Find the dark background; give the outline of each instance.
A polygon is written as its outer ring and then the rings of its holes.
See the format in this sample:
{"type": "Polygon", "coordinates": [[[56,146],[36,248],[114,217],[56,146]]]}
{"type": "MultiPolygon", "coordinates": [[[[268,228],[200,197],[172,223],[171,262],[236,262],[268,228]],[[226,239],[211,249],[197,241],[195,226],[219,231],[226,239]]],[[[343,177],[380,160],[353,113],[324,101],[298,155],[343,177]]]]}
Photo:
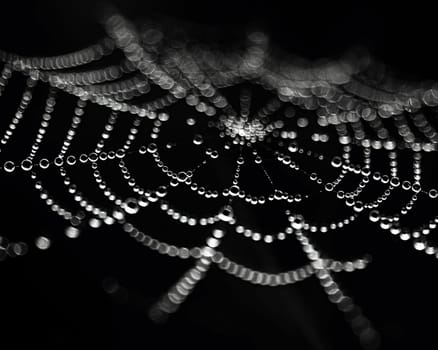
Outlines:
{"type": "MultiPolygon", "coordinates": [[[[52,239],[52,246],[46,253],[33,249],[23,258],[9,259],[0,263],[0,342],[17,348],[38,347],[61,349],[91,348],[128,349],[188,347],[194,349],[239,346],[244,348],[355,349],[359,346],[342,316],[329,302],[315,277],[292,286],[272,288],[252,285],[227,275],[213,267],[178,312],[164,325],[156,326],[147,319],[147,309],[194,263],[160,256],[142,247],[122,233],[119,226],[105,227],[95,230],[83,227],[80,239],[70,240],[63,235],[65,223],[40,202],[26,173],[18,172],[7,175],[2,172],[0,194],[3,202],[1,235],[15,241],[23,240],[32,243],[36,236],[45,235],[52,239]],[[116,293],[107,293],[109,285],[119,285],[116,293]]],[[[248,25],[261,27],[270,34],[273,44],[285,51],[311,59],[336,56],[353,46],[362,46],[393,69],[395,74],[410,80],[438,79],[435,54],[436,29],[432,9],[417,3],[410,6],[373,4],[365,2],[347,4],[250,1],[185,2],[163,1],[153,2],[113,1],[128,18],[165,18],[193,24],[201,31],[214,33],[212,39],[231,43],[240,40],[248,25]]],[[[325,235],[315,235],[315,241],[327,256],[340,259],[355,258],[366,253],[373,255],[373,263],[364,271],[336,274],[337,280],[362,308],[382,337],[382,349],[431,349],[436,345],[434,314],[438,312],[437,287],[434,278],[438,265],[436,259],[414,251],[411,244],[403,242],[369,224],[365,217],[346,229],[325,235]]],[[[93,43],[104,35],[98,16],[101,4],[82,1],[11,2],[3,6],[0,24],[0,48],[24,55],[49,56],[76,50],[93,43]]],[[[230,233],[225,240],[223,250],[235,260],[266,272],[276,272],[301,266],[307,261],[294,239],[267,247],[245,240],[230,233]]],[[[152,208],[147,208],[135,221],[142,230],[167,241],[190,246],[203,244],[206,231],[198,228],[189,230],[152,208]]],[[[3,161],[12,159],[17,162],[27,154],[38,126],[48,87],[39,86],[21,127],[1,157],[3,161]]],[[[37,157],[53,157],[61,145],[74,107],[74,98],[62,95],[58,101],[50,131],[37,157]]],[[[171,165],[185,167],[196,164],[198,155],[189,145],[194,130],[176,127],[185,120],[174,118],[164,136],[182,146],[164,155],[171,165]]],[[[95,144],[108,114],[104,108],[87,105],[85,118],[71,149],[73,153],[89,152],[95,144]]],[[[263,232],[272,232],[284,227],[283,207],[269,204],[265,209],[241,205],[237,212],[247,224],[263,232]]],[[[318,195],[295,209],[315,219],[328,220],[345,216],[341,205],[329,197],[318,195]]],[[[0,100],[0,126],[5,129],[18,104],[25,80],[16,74],[0,100]]],[[[199,199],[188,191],[177,189],[169,197],[180,207],[199,215],[213,213],[221,203],[199,199]]],[[[215,166],[206,169],[198,176],[216,188],[228,186],[233,169],[233,154],[215,166]]],[[[153,187],[164,180],[152,170],[151,160],[129,158],[129,165],[145,187],[153,187]]],[[[70,170],[72,177],[89,197],[106,204],[94,186],[89,166],[79,165],[70,170]]],[[[312,190],[300,176],[288,177],[268,162],[267,166],[277,183],[287,186],[294,192],[312,190]]],[[[413,227],[434,215],[435,202],[423,198],[407,220],[413,227]]],[[[56,172],[52,169],[42,174],[42,181],[61,202],[70,203],[56,172]]],[[[127,196],[128,190],[114,171],[115,163],[108,162],[103,171],[112,187],[127,196]]],[[[242,175],[242,183],[249,187],[265,186],[263,175],[248,168],[242,175]]],[[[435,185],[436,155],[427,155],[424,188],[435,185]]],[[[187,116],[195,112],[180,102],[170,109],[171,115],[187,116]]],[[[398,210],[404,195],[398,195],[384,207],[390,212],[398,210]]],[[[122,139],[130,118],[126,116],[115,135],[122,139]]],[[[340,150],[333,141],[324,150],[325,155],[337,154],[340,150]]],[[[402,152],[402,164],[409,170],[409,153],[402,152]]],[[[270,93],[255,91],[260,101],[267,100],[270,93]]],[[[239,89],[223,92],[232,99],[239,89]]],[[[304,165],[310,168],[318,165],[303,159],[304,165]]],[[[354,178],[344,186],[354,188],[354,178]]],[[[410,178],[411,172],[407,169],[403,178],[410,178]]],[[[308,148],[324,151],[309,143],[308,148]]],[[[375,164],[385,170],[384,162],[375,164]]],[[[326,168],[327,177],[335,176],[326,168]]],[[[379,193],[382,188],[371,188],[379,193]]]]}

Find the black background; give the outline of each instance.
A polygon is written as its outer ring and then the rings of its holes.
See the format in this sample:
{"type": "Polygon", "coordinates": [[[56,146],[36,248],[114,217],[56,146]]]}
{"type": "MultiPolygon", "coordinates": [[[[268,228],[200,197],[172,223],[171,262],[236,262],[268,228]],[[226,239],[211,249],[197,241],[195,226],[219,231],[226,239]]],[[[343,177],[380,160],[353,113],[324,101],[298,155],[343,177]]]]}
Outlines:
{"type": "MultiPolygon", "coordinates": [[[[39,201],[27,175],[21,172],[6,175],[1,173],[2,229],[0,234],[14,241],[23,240],[31,242],[41,234],[53,239],[53,245],[46,253],[33,249],[23,258],[9,259],[0,263],[0,342],[17,348],[40,347],[58,349],[95,348],[99,349],[190,348],[194,349],[239,346],[244,348],[357,349],[358,344],[341,315],[328,300],[314,277],[293,286],[273,288],[254,286],[233,278],[213,267],[179,311],[166,325],[156,326],[147,319],[147,308],[192,265],[193,261],[176,261],[146,250],[123,234],[118,226],[96,229],[83,228],[81,237],[73,241],[63,235],[64,223],[39,201]],[[119,287],[118,292],[110,295],[104,289],[116,280],[119,287]]],[[[391,6],[364,2],[347,4],[250,1],[183,2],[165,1],[151,2],[113,1],[128,18],[168,18],[196,24],[200,31],[209,30],[215,33],[214,39],[226,42],[239,41],[248,25],[259,26],[270,33],[273,44],[288,52],[312,59],[337,56],[352,46],[364,46],[374,55],[394,69],[395,74],[411,80],[438,79],[434,47],[437,35],[432,9],[420,4],[391,6]]],[[[373,255],[373,263],[364,271],[336,274],[338,281],[362,308],[382,337],[382,349],[435,349],[435,316],[438,310],[435,276],[438,266],[436,259],[414,251],[410,243],[403,242],[370,225],[365,218],[345,229],[325,235],[315,235],[315,240],[329,257],[346,259],[367,253],[373,255]]],[[[17,1],[2,5],[0,28],[0,45],[2,49],[26,55],[53,55],[76,50],[93,43],[104,35],[98,16],[101,5],[82,0],[71,2],[50,1],[29,3],[17,1]]],[[[267,248],[234,236],[231,231],[223,249],[234,259],[255,268],[272,272],[298,267],[306,261],[294,240],[267,248]]],[[[200,229],[188,230],[148,207],[136,222],[146,232],[185,245],[202,244],[206,232],[200,229]]],[[[18,161],[26,155],[38,125],[47,88],[40,87],[36,92],[20,130],[0,157],[18,161]]],[[[38,156],[53,157],[61,145],[74,105],[74,98],[61,96],[56,107],[54,123],[38,156]]],[[[109,112],[96,106],[87,106],[79,142],[72,145],[73,153],[88,152],[95,144],[109,112]]],[[[276,206],[258,209],[243,205],[239,212],[248,222],[263,231],[275,231],[286,225],[276,206]]],[[[5,129],[20,99],[24,80],[16,74],[0,100],[0,126],[5,129]]],[[[344,213],[332,199],[318,196],[297,209],[317,219],[342,217],[344,213]]],[[[171,198],[182,207],[201,214],[219,206],[219,202],[210,204],[186,191],[176,190],[171,198]]],[[[215,168],[207,168],[203,174],[215,188],[227,186],[233,170],[232,156],[215,168]]],[[[160,176],[151,171],[152,162],[133,158],[129,163],[146,188],[159,183],[160,176]]],[[[91,197],[98,196],[89,167],[81,165],[71,170],[72,176],[91,197]]],[[[435,202],[423,198],[408,220],[414,225],[434,215],[435,202]]],[[[67,196],[55,171],[50,169],[42,175],[42,180],[62,202],[67,196]]],[[[167,157],[176,166],[197,163],[189,148],[181,147],[167,157]]],[[[191,130],[172,127],[165,136],[183,143],[192,137],[191,130]]],[[[426,188],[434,183],[436,156],[427,155],[426,188]]],[[[128,193],[113,170],[115,163],[105,165],[105,174],[114,181],[114,188],[128,193]]],[[[287,185],[296,191],[307,189],[302,178],[287,178],[287,185]]],[[[264,179],[248,172],[241,180],[250,188],[264,179]]],[[[194,111],[180,104],[171,108],[171,113],[185,117],[194,111]]],[[[323,152],[334,154],[340,150],[331,143],[323,152]]],[[[399,208],[399,195],[386,208],[399,208]]],[[[119,131],[121,137],[128,124],[122,120],[119,131]]],[[[286,183],[280,172],[274,176],[280,184],[286,183]]],[[[225,92],[231,96],[238,89],[225,92]]],[[[406,179],[412,175],[406,169],[406,179]]]]}

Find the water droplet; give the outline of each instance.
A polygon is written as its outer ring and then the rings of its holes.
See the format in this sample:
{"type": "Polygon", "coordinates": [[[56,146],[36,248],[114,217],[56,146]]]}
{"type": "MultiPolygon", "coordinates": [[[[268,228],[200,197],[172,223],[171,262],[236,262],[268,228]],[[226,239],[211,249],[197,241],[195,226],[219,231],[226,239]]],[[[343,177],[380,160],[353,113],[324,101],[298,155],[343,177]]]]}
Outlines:
{"type": "Polygon", "coordinates": [[[142,207],[144,207],[148,206],[149,202],[146,196],[142,195],[143,196],[140,196],[138,200],[138,204],[142,207]]]}
{"type": "Polygon", "coordinates": [[[71,155],[67,157],[66,161],[68,165],[75,165],[76,163],[76,157],[72,155],[71,155]]]}
{"type": "Polygon", "coordinates": [[[291,142],[288,147],[289,152],[294,153],[298,151],[298,144],[297,146],[296,142],[291,142]]]}
{"type": "Polygon", "coordinates": [[[159,186],[156,191],[157,196],[161,198],[166,196],[167,194],[167,187],[165,186],[159,186]]]}
{"type": "Polygon", "coordinates": [[[101,225],[102,224],[101,220],[100,220],[96,218],[91,218],[89,221],[89,226],[93,228],[99,228],[101,225]]]}
{"type": "Polygon", "coordinates": [[[124,218],[124,213],[122,211],[118,210],[114,210],[112,214],[113,217],[117,220],[123,220],[124,218]]]}
{"type": "Polygon", "coordinates": [[[175,143],[174,142],[170,142],[166,144],[166,148],[168,149],[172,149],[175,145],[175,143]]]}
{"type": "Polygon", "coordinates": [[[167,113],[161,112],[163,113],[159,113],[158,118],[159,120],[164,122],[165,121],[169,120],[169,114],[167,113]]]}
{"type": "Polygon", "coordinates": [[[136,214],[139,210],[139,206],[136,199],[134,198],[127,198],[125,202],[123,208],[127,214],[132,214],[130,215],[136,214]]]}
{"type": "Polygon", "coordinates": [[[213,232],[213,236],[218,239],[222,238],[225,234],[225,231],[221,229],[214,229],[213,232]]]}
{"type": "Polygon", "coordinates": [[[203,139],[202,135],[198,134],[196,134],[193,139],[193,143],[196,145],[201,145],[203,143],[203,139]]]}
{"type": "Polygon", "coordinates": [[[36,239],[35,243],[38,249],[45,250],[49,248],[51,244],[51,241],[46,237],[41,236],[36,239]]]}
{"type": "Polygon", "coordinates": [[[298,215],[290,217],[291,223],[292,228],[299,230],[303,228],[304,224],[304,217],[301,215],[298,215]]]}
{"type": "Polygon", "coordinates": [[[371,222],[375,222],[379,221],[381,217],[380,218],[380,214],[379,211],[375,210],[371,210],[373,211],[370,211],[369,215],[369,219],[371,222]]]}
{"type": "Polygon", "coordinates": [[[180,171],[177,175],[177,180],[180,182],[184,182],[188,177],[186,173],[186,172],[181,171],[181,173],[180,171]]]}
{"type": "Polygon", "coordinates": [[[309,123],[309,120],[306,118],[302,117],[297,119],[297,125],[302,128],[307,127],[309,123]]]}
{"type": "Polygon", "coordinates": [[[333,191],[334,187],[335,186],[331,183],[327,183],[325,186],[325,190],[329,192],[333,191]]]}
{"type": "Polygon", "coordinates": [[[79,229],[75,227],[70,226],[65,229],[65,234],[68,238],[72,238],[72,239],[76,238],[80,235],[80,231],[79,229]]]}
{"type": "Polygon", "coordinates": [[[125,150],[123,149],[118,149],[116,152],[116,157],[120,159],[124,158],[126,154],[125,150]]]}
{"type": "Polygon", "coordinates": [[[398,177],[392,177],[390,181],[391,186],[396,187],[398,187],[400,185],[400,181],[398,177]]]}
{"type": "Polygon", "coordinates": [[[39,167],[42,169],[47,169],[49,167],[50,163],[48,159],[44,158],[42,159],[41,159],[39,163],[39,167]]]}
{"type": "Polygon", "coordinates": [[[236,185],[232,185],[234,186],[231,186],[229,190],[229,194],[232,196],[237,196],[239,194],[240,188],[236,185]]]}
{"type": "Polygon", "coordinates": [[[186,121],[187,125],[192,126],[196,124],[196,119],[191,117],[188,117],[186,121]]]}
{"type": "Polygon", "coordinates": [[[56,164],[55,165],[59,167],[60,165],[61,167],[63,163],[64,165],[64,159],[63,161],[62,157],[56,157],[54,161],[52,161],[56,164]]]}
{"type": "Polygon", "coordinates": [[[26,159],[21,162],[21,169],[24,171],[30,171],[32,169],[33,165],[32,161],[28,159],[26,159]]]}
{"type": "Polygon", "coordinates": [[[14,171],[15,170],[15,166],[14,162],[10,161],[7,161],[5,162],[3,167],[6,172],[10,173],[14,171]]]}
{"type": "Polygon", "coordinates": [[[103,219],[103,220],[105,224],[110,225],[114,224],[115,222],[114,218],[110,217],[112,216],[108,216],[103,219]]]}
{"type": "MultiPolygon", "coordinates": [[[[89,161],[93,162],[97,162],[98,159],[98,155],[95,153],[93,152],[89,154],[88,157],[89,161]]],[[[55,161],[56,163],[56,160],[55,161]]]]}
{"type": "Polygon", "coordinates": [[[428,194],[430,198],[434,199],[438,197],[438,191],[436,189],[433,189],[429,190],[428,194]]]}
{"type": "Polygon", "coordinates": [[[218,216],[219,219],[225,222],[229,222],[233,220],[234,218],[234,214],[233,209],[231,206],[227,205],[223,207],[219,213],[218,216]]]}
{"type": "Polygon", "coordinates": [[[408,181],[403,181],[402,186],[403,189],[405,190],[409,190],[411,187],[411,183],[408,181]]]}
{"type": "Polygon", "coordinates": [[[147,148],[147,151],[152,154],[156,153],[158,149],[158,146],[154,143],[150,143],[147,148]]]}
{"type": "Polygon", "coordinates": [[[331,165],[336,168],[340,167],[342,165],[342,161],[341,157],[337,156],[333,157],[333,158],[331,162],[331,165]]]}
{"type": "Polygon", "coordinates": [[[353,211],[360,212],[364,209],[364,205],[363,202],[359,201],[357,201],[357,203],[356,201],[353,208],[355,210],[353,211]]]}

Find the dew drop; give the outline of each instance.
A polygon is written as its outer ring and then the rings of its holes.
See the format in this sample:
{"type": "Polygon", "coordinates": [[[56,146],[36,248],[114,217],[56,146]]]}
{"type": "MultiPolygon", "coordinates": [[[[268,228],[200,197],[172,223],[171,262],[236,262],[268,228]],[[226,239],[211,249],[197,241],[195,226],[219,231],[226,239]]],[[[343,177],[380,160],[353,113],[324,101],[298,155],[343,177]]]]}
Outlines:
{"type": "Polygon", "coordinates": [[[177,175],[177,180],[180,182],[184,182],[188,177],[186,172],[181,171],[181,173],[180,171],[177,175]]]}
{"type": "Polygon", "coordinates": [[[71,239],[77,238],[80,234],[80,230],[78,228],[71,226],[70,226],[65,229],[65,235],[69,238],[73,238],[71,239]]]}
{"type": "Polygon", "coordinates": [[[331,165],[336,168],[340,167],[342,165],[342,161],[340,157],[339,156],[335,156],[335,158],[334,156],[331,162],[331,165]]]}
{"type": "Polygon", "coordinates": [[[154,143],[150,143],[147,148],[147,151],[152,154],[156,153],[158,149],[157,145],[154,143]]]}
{"type": "Polygon", "coordinates": [[[39,167],[42,169],[47,169],[49,167],[50,163],[48,159],[44,158],[42,159],[41,159],[39,163],[39,167]]]}
{"type": "Polygon", "coordinates": [[[188,117],[186,121],[187,125],[192,126],[194,126],[196,123],[196,119],[191,117],[188,117]]]}
{"type": "Polygon", "coordinates": [[[10,173],[14,171],[15,170],[15,166],[14,162],[10,161],[7,161],[5,162],[3,167],[6,172],[10,173]]]}
{"type": "Polygon", "coordinates": [[[298,151],[298,144],[297,146],[296,142],[291,142],[288,147],[289,152],[294,153],[298,151]]]}
{"type": "Polygon", "coordinates": [[[233,220],[234,218],[234,214],[233,209],[231,206],[227,205],[223,207],[219,213],[218,216],[219,219],[225,222],[229,222],[233,220]]]}
{"type": "Polygon", "coordinates": [[[101,220],[100,220],[96,218],[91,218],[89,221],[89,226],[93,228],[99,228],[101,225],[102,224],[101,220]]]}
{"type": "Polygon", "coordinates": [[[196,134],[193,139],[193,143],[196,145],[201,145],[203,143],[203,139],[202,135],[198,134],[196,134]]]}
{"type": "Polygon", "coordinates": [[[66,161],[68,165],[75,165],[76,163],[76,157],[72,155],[71,155],[67,157],[66,161]]]}
{"type": "Polygon", "coordinates": [[[157,196],[161,198],[166,196],[167,194],[167,187],[165,186],[159,186],[156,191],[157,196]]]}
{"type": "Polygon", "coordinates": [[[372,222],[376,222],[380,220],[380,215],[379,211],[375,210],[372,210],[369,214],[369,220],[372,222]]]}
{"type": "Polygon", "coordinates": [[[136,214],[139,210],[139,206],[137,200],[134,198],[127,198],[125,202],[123,208],[127,214],[132,214],[130,215],[136,214]]]}
{"type": "Polygon", "coordinates": [[[45,250],[49,248],[51,244],[51,242],[47,237],[41,236],[35,240],[35,243],[38,249],[45,250]]]}
{"type": "Polygon", "coordinates": [[[28,159],[26,159],[21,162],[21,169],[24,171],[30,171],[32,169],[33,165],[32,161],[28,159]]]}

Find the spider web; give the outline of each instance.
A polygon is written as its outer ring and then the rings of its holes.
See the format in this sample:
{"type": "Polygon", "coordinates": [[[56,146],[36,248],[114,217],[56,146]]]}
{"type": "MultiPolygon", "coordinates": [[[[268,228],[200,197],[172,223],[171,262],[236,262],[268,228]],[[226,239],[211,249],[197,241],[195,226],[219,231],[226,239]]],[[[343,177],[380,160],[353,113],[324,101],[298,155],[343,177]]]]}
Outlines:
{"type": "MultiPolygon", "coordinates": [[[[323,64],[312,64],[276,54],[264,33],[255,31],[248,34],[244,49],[222,52],[215,48],[164,35],[160,27],[150,24],[140,31],[120,15],[111,13],[106,19],[107,38],[83,50],[56,57],[25,57],[0,51],[0,58],[4,63],[0,79],[0,95],[5,91],[12,76],[19,74],[26,77],[25,87],[14,116],[0,140],[0,148],[3,153],[22,122],[34,94],[40,85],[47,88],[47,96],[40,124],[27,156],[19,162],[5,160],[3,173],[25,172],[31,178],[38,196],[48,208],[66,222],[65,234],[72,239],[78,237],[83,226],[119,225],[122,231],[148,249],[176,259],[193,259],[193,266],[149,309],[149,317],[156,322],[163,322],[178,309],[214,265],[226,273],[249,283],[272,287],[297,283],[308,278],[316,277],[330,300],[343,314],[365,350],[379,347],[379,335],[361,310],[333,278],[340,271],[352,272],[366,268],[371,259],[369,255],[346,261],[331,258],[313,244],[313,235],[344,229],[362,216],[404,241],[411,241],[415,249],[436,257],[438,250],[428,236],[438,223],[438,215],[415,228],[404,226],[403,221],[421,197],[438,198],[438,192],[435,188],[424,189],[422,182],[422,160],[426,153],[435,151],[438,138],[431,113],[438,104],[438,92],[433,84],[410,85],[387,76],[376,78],[371,58],[352,55],[323,64]],[[223,242],[235,235],[261,245],[277,244],[295,238],[308,261],[301,267],[274,273],[252,268],[229,257],[223,242]],[[136,223],[136,218],[153,210],[163,211],[169,219],[203,233],[203,242],[190,246],[172,241],[173,237],[159,237],[148,233],[136,223]],[[76,100],[71,121],[57,153],[52,159],[36,157],[53,121],[52,115],[60,98],[65,95],[75,96],[76,100]],[[239,209],[242,203],[258,208],[279,204],[283,227],[274,232],[266,232],[251,223],[239,209]],[[302,204],[322,196],[330,196],[345,205],[345,213],[327,222],[308,217],[298,210],[302,204]],[[78,141],[84,124],[91,123],[88,108],[107,108],[108,119],[98,127],[91,150],[76,154],[70,151],[72,144],[78,141]],[[44,171],[56,171],[70,200],[64,204],[43,182],[44,171]],[[71,173],[86,167],[95,185],[93,193],[83,192],[71,173]],[[199,197],[212,204],[201,215],[191,212],[185,195],[199,197]],[[395,193],[406,193],[408,198],[398,211],[382,212],[395,193]],[[117,50],[125,55],[119,62],[96,69],[87,67],[101,61],[117,60],[117,50]],[[220,188],[213,171],[228,172],[228,182],[220,188]],[[173,114],[172,106],[186,104],[189,118],[173,114]],[[413,175],[407,175],[400,156],[409,153],[413,175]],[[144,173],[155,172],[156,183],[144,188],[144,173]],[[337,144],[339,155],[330,156],[323,152],[326,144],[337,144]],[[373,162],[384,154],[388,168],[375,170],[373,162]],[[322,151],[315,151],[307,146],[311,141],[322,151]],[[260,98],[260,91],[267,92],[269,99],[260,98]],[[184,193],[183,200],[178,200],[174,193],[184,193]],[[178,140],[168,140],[176,132],[178,140]]],[[[0,259],[25,255],[32,245],[0,237],[0,259]]],[[[52,244],[49,238],[41,236],[34,241],[37,248],[45,250],[52,244]]]]}

